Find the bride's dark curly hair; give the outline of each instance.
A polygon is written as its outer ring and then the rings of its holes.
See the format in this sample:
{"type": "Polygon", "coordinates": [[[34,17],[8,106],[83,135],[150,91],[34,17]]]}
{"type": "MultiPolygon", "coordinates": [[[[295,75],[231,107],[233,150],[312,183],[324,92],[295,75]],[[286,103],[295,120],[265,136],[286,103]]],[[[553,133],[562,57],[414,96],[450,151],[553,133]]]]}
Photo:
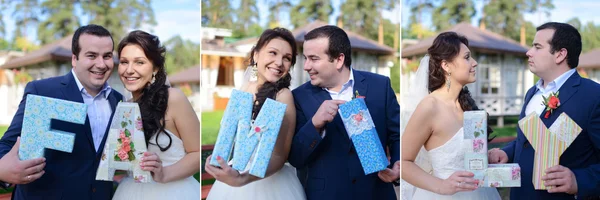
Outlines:
{"type": "Polygon", "coordinates": [[[169,95],[168,91],[169,87],[166,83],[167,75],[165,69],[165,55],[166,51],[165,47],[161,45],[160,41],[157,36],[152,35],[143,31],[137,30],[129,33],[126,37],[122,39],[118,46],[118,54],[120,55],[124,47],[128,45],[137,45],[143,49],[145,55],[152,63],[153,67],[157,70],[154,83],[148,83],[146,87],[144,87],[140,97],[134,102],[138,103],[142,117],[145,140],[147,145],[151,144],[150,139],[153,135],[158,134],[152,144],[156,144],[163,153],[170,148],[172,141],[171,136],[165,132],[165,115],[167,108],[169,95]],[[166,135],[170,142],[163,148],[158,142],[158,138],[162,134],[166,135]]]}
{"type": "MultiPolygon", "coordinates": [[[[253,57],[257,53],[273,39],[278,38],[282,39],[290,45],[292,50],[291,65],[292,66],[296,63],[297,47],[293,34],[288,30],[283,28],[266,29],[261,35],[256,45],[252,49],[249,56],[249,62],[251,66],[257,64],[253,57]]],[[[252,120],[255,119],[267,98],[275,99],[278,92],[281,90],[290,86],[291,76],[289,72],[288,73],[275,82],[269,82],[265,81],[262,86],[257,89],[256,98],[253,108],[252,120]]]]}
{"type": "MultiPolygon", "coordinates": [[[[451,62],[457,57],[460,51],[461,43],[468,47],[469,45],[468,41],[465,37],[454,32],[443,32],[436,37],[431,47],[428,48],[428,53],[430,57],[429,62],[429,70],[428,87],[429,93],[442,87],[446,84],[446,76],[447,72],[441,66],[443,60],[451,62]]],[[[465,85],[459,93],[458,101],[463,111],[480,110],[477,106],[474,99],[471,96],[468,89],[465,85]]],[[[488,137],[493,131],[488,124],[488,137]]],[[[487,140],[494,139],[492,138],[487,140]]]]}

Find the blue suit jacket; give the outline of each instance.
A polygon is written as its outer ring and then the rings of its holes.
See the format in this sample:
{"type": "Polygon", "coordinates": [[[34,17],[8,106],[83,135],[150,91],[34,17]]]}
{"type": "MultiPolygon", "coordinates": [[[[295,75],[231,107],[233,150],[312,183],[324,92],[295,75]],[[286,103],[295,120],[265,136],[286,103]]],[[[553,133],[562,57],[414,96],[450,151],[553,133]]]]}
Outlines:
{"type": "MultiPolygon", "coordinates": [[[[326,136],[322,138],[313,125],[311,119],[323,102],[331,99],[329,93],[321,88],[313,86],[308,82],[293,91],[297,115],[296,131],[292,144],[288,161],[298,170],[298,176],[309,200],[322,199],[326,200],[333,199],[374,199],[383,200],[396,198],[392,183],[386,183],[380,180],[377,173],[365,175],[353,145],[345,129],[339,114],[335,117],[333,121],[325,126],[326,136]]],[[[376,74],[354,70],[354,87],[365,99],[366,104],[373,119],[381,144],[384,148],[388,145],[392,164],[399,160],[399,105],[390,84],[389,78],[376,74]]]]}
{"type": "MultiPolygon", "coordinates": [[[[86,117],[85,125],[74,124],[56,120],[52,120],[51,125],[52,128],[75,133],[75,140],[72,153],[68,153],[64,152],[45,149],[45,155],[46,161],[45,174],[39,179],[31,183],[22,185],[16,185],[13,194],[13,199],[75,199],[79,200],[86,199],[90,199],[107,200],[112,198],[113,183],[106,181],[96,181],[95,177],[101,154],[103,148],[106,140],[106,134],[99,148],[99,152],[96,152],[93,142],[90,125],[89,118],[86,117]]],[[[74,78],[73,74],[70,73],[66,75],[32,82],[28,83],[25,89],[23,98],[15,115],[10,126],[0,141],[0,157],[8,153],[16,141],[17,137],[21,135],[21,131],[26,99],[27,94],[32,94],[71,101],[83,103],[83,99],[74,78]]],[[[122,100],[122,95],[113,89],[108,98],[112,109],[115,109],[118,102],[122,100]]]]}
{"type": "MultiPolygon", "coordinates": [[[[543,118],[543,112],[540,117],[547,127],[551,126],[561,113],[565,113],[577,123],[583,130],[573,142],[565,151],[560,158],[559,164],[572,170],[575,175],[578,187],[578,198],[596,196],[600,196],[600,85],[588,79],[581,78],[578,73],[574,73],[562,86],[559,91],[560,106],[552,113],[548,119],[543,118]]],[[[534,155],[535,151],[523,133],[521,129],[517,127],[517,139],[502,149],[507,153],[510,162],[518,163],[521,168],[521,187],[515,188],[511,188],[511,200],[525,199],[527,200],[542,199],[547,200],[560,199],[574,199],[576,196],[563,193],[549,193],[545,190],[535,190],[533,186],[532,179],[534,155]]],[[[527,91],[525,101],[519,118],[525,117],[525,112],[526,106],[537,90],[535,86],[527,91]]]]}

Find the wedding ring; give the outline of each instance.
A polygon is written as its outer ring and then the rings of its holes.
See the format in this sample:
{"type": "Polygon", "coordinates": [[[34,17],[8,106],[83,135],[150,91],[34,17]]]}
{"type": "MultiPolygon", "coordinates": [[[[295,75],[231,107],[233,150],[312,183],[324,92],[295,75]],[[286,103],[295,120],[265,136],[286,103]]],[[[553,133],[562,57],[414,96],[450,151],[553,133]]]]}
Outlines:
{"type": "Polygon", "coordinates": [[[27,181],[31,181],[31,175],[29,175],[26,177],[27,181]]]}
{"type": "Polygon", "coordinates": [[[463,182],[458,182],[458,187],[460,188],[462,183],[463,182]]]}

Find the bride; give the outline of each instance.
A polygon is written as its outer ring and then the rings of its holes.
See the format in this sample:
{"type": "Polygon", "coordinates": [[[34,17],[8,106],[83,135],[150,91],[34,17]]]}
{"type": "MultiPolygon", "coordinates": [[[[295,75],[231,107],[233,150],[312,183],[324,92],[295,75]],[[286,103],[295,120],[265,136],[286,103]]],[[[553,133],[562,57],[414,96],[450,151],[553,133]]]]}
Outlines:
{"type": "Polygon", "coordinates": [[[200,160],[199,147],[199,121],[189,101],[180,90],[169,87],[165,70],[165,48],[161,46],[157,37],[142,31],[132,31],[120,43],[118,47],[119,59],[118,72],[126,90],[131,92],[134,102],[139,104],[143,122],[143,128],[148,150],[141,159],[142,170],[151,171],[154,183],[135,183],[131,177],[124,178],[119,185],[112,199],[142,199],[146,200],[159,199],[198,199],[200,195],[200,183],[191,176],[200,171],[198,164],[200,160]]]}
{"type": "MultiPolygon", "coordinates": [[[[291,78],[289,71],[296,61],[297,48],[292,32],[282,28],[275,28],[264,31],[250,54],[250,60],[252,73],[256,80],[249,83],[241,90],[254,94],[255,105],[253,109],[252,119],[254,120],[267,97],[286,104],[287,106],[276,144],[269,163],[265,178],[261,179],[246,172],[239,172],[229,166],[223,158],[217,158],[221,168],[206,164],[205,171],[217,179],[208,195],[207,200],[245,199],[266,200],[276,200],[280,199],[299,200],[306,199],[303,189],[297,177],[295,168],[286,163],[294,133],[295,123],[295,107],[291,91],[289,89],[291,78]]],[[[205,161],[209,164],[210,155],[205,161]]]]}
{"type": "Polygon", "coordinates": [[[476,81],[475,68],[478,64],[471,56],[468,46],[468,39],[453,32],[446,32],[439,35],[428,50],[428,54],[422,59],[411,88],[404,110],[409,112],[408,116],[404,113],[403,119],[409,119],[401,139],[402,143],[402,180],[418,188],[406,191],[407,185],[403,183],[403,196],[411,197],[416,200],[431,199],[501,199],[495,188],[477,188],[477,180],[473,179],[474,174],[464,170],[464,154],[469,146],[463,139],[463,111],[477,109],[465,85],[476,81]]]}

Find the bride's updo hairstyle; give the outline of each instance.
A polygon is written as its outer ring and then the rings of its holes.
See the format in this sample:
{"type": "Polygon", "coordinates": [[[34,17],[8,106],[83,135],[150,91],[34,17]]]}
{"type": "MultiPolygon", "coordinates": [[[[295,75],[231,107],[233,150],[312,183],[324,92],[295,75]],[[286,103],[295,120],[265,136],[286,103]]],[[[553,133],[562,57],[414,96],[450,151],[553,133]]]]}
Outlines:
{"type": "MultiPolygon", "coordinates": [[[[454,61],[457,58],[460,51],[461,43],[468,47],[469,45],[468,41],[465,37],[454,32],[443,32],[436,37],[432,45],[428,50],[428,53],[430,57],[429,62],[429,67],[428,90],[431,92],[445,86],[446,82],[446,72],[441,65],[443,60],[450,62],[454,61]]],[[[463,111],[479,110],[467,87],[465,85],[459,93],[458,101],[463,111]]],[[[488,135],[492,133],[493,131],[489,125],[488,128],[488,135]]],[[[488,140],[494,139],[492,138],[488,140]]]]}
{"type": "MultiPolygon", "coordinates": [[[[291,65],[293,67],[296,61],[297,51],[297,46],[294,37],[290,31],[284,28],[266,29],[261,35],[256,45],[252,49],[249,56],[249,62],[251,66],[257,64],[255,60],[253,59],[255,54],[256,54],[272,40],[272,39],[279,38],[285,41],[290,45],[292,50],[291,65]]],[[[267,98],[275,99],[276,95],[282,89],[290,87],[291,77],[289,71],[285,76],[281,77],[278,81],[274,82],[265,81],[261,87],[257,88],[256,99],[254,104],[253,109],[252,119],[254,120],[262,107],[267,98]]]]}

